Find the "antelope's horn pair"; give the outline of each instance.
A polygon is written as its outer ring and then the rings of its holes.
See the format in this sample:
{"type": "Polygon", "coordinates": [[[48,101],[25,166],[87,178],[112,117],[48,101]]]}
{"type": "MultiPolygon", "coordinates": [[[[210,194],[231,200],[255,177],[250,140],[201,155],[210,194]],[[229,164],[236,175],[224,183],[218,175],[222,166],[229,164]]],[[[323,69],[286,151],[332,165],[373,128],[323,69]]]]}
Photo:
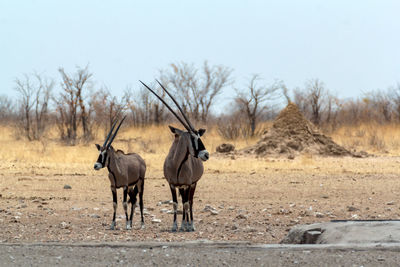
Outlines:
{"type": "Polygon", "coordinates": [[[142,81],[138,80],[149,90],[166,106],[174,115],[189,132],[197,133],[197,132],[187,117],[184,113],[182,109],[174,98],[162,84],[157,80],[156,81],[169,96],[173,101],[178,108],[184,119],[185,119],[186,123],[182,120],[180,116],[178,116],[168,104],[150,88],[145,84],[142,81]]]}
{"type": "Polygon", "coordinates": [[[110,138],[110,137],[117,123],[117,121],[114,123],[103,145],[104,148],[105,146],[107,149],[111,146],[111,144],[116,136],[116,135],[119,130],[119,129],[121,126],[126,117],[127,116],[124,116],[111,138],[111,139],[110,138]],[[110,141],[109,142],[107,141],[110,139],[110,141]],[[108,144],[107,143],[108,142],[109,143],[108,144]],[[107,146],[107,147],[106,146],[106,145],[107,144],[107,146]]]}

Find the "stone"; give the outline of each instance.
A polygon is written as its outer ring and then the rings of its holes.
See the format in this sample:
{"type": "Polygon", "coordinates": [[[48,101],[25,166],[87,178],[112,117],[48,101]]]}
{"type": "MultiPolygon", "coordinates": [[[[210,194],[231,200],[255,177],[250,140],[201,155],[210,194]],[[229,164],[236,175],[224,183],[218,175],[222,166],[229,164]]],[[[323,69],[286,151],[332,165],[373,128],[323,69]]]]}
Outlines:
{"type": "Polygon", "coordinates": [[[241,219],[247,219],[248,217],[248,216],[244,214],[240,214],[236,216],[236,218],[241,219]]]}
{"type": "Polygon", "coordinates": [[[210,210],[211,215],[218,215],[219,214],[218,211],[214,210],[210,210]]]}
{"type": "Polygon", "coordinates": [[[216,152],[223,153],[228,153],[234,151],[235,149],[234,145],[226,143],[224,143],[222,144],[218,146],[217,145],[216,152]]]}
{"type": "Polygon", "coordinates": [[[66,186],[65,184],[63,188],[66,189],[72,189],[72,187],[71,186],[66,184],[66,186]]]}
{"type": "Polygon", "coordinates": [[[359,209],[353,206],[348,206],[347,209],[347,211],[351,211],[350,212],[359,210],[359,209]]]}

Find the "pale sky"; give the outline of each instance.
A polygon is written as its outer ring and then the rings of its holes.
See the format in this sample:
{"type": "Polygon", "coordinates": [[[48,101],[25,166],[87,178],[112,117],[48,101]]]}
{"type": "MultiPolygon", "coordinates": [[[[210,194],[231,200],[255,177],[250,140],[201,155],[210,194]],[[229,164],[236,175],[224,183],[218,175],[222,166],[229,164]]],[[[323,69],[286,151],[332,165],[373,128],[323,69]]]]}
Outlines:
{"type": "MultiPolygon", "coordinates": [[[[139,88],[139,79],[150,83],[154,81],[159,69],[165,69],[169,64],[183,61],[201,66],[205,59],[212,65],[219,64],[234,68],[235,87],[245,86],[250,74],[259,73],[267,85],[276,79],[283,80],[289,89],[304,85],[307,80],[315,78],[322,80],[331,91],[341,98],[354,97],[371,90],[386,89],[400,82],[400,0],[369,1],[365,0],[346,1],[342,0],[329,1],[315,0],[237,1],[233,0],[171,1],[108,1],[0,0],[0,94],[13,95],[14,80],[23,74],[35,71],[56,79],[57,85],[61,78],[57,70],[61,66],[69,73],[75,72],[75,66],[83,67],[88,64],[98,87],[106,85],[114,95],[120,96],[128,85],[139,88]]],[[[225,104],[234,91],[230,86],[218,100],[221,105],[225,104]]]]}

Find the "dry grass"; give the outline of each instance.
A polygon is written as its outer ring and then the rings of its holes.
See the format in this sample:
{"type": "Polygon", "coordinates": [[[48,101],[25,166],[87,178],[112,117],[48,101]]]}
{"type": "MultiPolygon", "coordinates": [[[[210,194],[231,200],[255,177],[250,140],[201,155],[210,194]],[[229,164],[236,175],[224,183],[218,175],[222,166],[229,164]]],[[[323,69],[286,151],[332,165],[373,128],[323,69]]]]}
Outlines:
{"type": "MultiPolygon", "coordinates": [[[[92,169],[92,165],[97,158],[98,153],[93,144],[82,144],[75,146],[67,146],[52,138],[41,141],[28,142],[21,139],[16,141],[13,129],[9,127],[2,127],[0,138],[0,159],[5,165],[16,164],[21,167],[32,165],[54,169],[58,169],[59,173],[68,172],[72,169],[86,173],[92,169]]],[[[381,125],[365,124],[360,126],[351,126],[343,127],[332,133],[332,138],[338,143],[349,149],[363,150],[371,153],[396,155],[400,155],[400,125],[381,125]]],[[[160,172],[164,158],[168,152],[173,136],[166,125],[164,126],[156,126],[122,129],[114,143],[114,147],[129,152],[136,152],[144,157],[151,171],[160,172]]],[[[206,163],[208,168],[223,171],[232,171],[247,172],[268,168],[268,159],[243,158],[239,161],[233,161],[229,158],[217,156],[214,152],[211,156],[215,159],[206,163]]],[[[257,138],[249,139],[225,140],[218,133],[216,128],[210,128],[204,136],[203,140],[208,150],[213,153],[218,145],[225,142],[233,143],[238,150],[257,143],[257,138]]],[[[311,166],[315,163],[311,155],[304,155],[294,161],[292,165],[298,163],[305,166],[311,166]]],[[[100,137],[92,143],[102,144],[104,138],[100,137]]],[[[55,128],[49,136],[55,136],[55,128]]]]}
{"type": "MultiPolygon", "coordinates": [[[[63,175],[76,173],[88,175],[99,175],[93,169],[93,165],[98,156],[98,152],[93,144],[82,144],[75,146],[65,146],[55,139],[47,139],[43,141],[28,142],[23,140],[15,140],[12,129],[8,127],[2,127],[0,138],[0,168],[7,173],[15,173],[48,175],[57,174],[63,175]]],[[[205,164],[207,172],[214,173],[264,173],[275,169],[282,173],[294,170],[301,170],[307,173],[321,172],[326,173],[337,173],[338,163],[345,170],[357,170],[357,162],[349,165],[345,161],[333,159],[323,159],[310,155],[303,155],[291,161],[283,160],[275,160],[266,158],[240,157],[236,160],[213,153],[218,145],[224,142],[233,143],[238,150],[256,143],[257,139],[246,140],[240,139],[233,141],[225,140],[218,135],[216,128],[211,128],[205,134],[203,140],[211,154],[212,159],[205,164]]],[[[145,160],[148,167],[146,177],[151,178],[163,178],[162,170],[163,162],[173,138],[167,126],[122,129],[113,145],[117,148],[129,152],[139,153],[145,160]]],[[[342,127],[332,134],[334,140],[349,149],[364,150],[373,154],[400,155],[400,135],[396,134],[400,131],[400,126],[394,125],[363,125],[359,127],[342,127]]],[[[376,166],[363,164],[358,168],[365,172],[377,172],[376,166]]],[[[392,165],[388,166],[384,164],[381,171],[387,172],[392,170],[392,165]]],[[[104,138],[97,138],[94,143],[102,144],[104,138]]]]}
{"type": "Polygon", "coordinates": [[[393,124],[381,125],[372,123],[370,124],[363,124],[359,126],[347,126],[340,128],[332,134],[332,138],[338,143],[349,149],[363,150],[375,154],[381,154],[400,155],[400,124],[393,124]]]}

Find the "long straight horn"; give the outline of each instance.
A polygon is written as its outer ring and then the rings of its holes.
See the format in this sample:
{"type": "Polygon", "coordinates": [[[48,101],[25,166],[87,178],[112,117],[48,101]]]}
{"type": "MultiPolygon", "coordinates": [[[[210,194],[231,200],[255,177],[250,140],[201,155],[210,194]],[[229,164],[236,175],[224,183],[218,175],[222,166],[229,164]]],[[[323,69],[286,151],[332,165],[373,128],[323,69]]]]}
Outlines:
{"type": "Polygon", "coordinates": [[[116,120],[109,132],[105,141],[103,145],[103,147],[105,147],[114,129],[117,123],[117,120],[116,120]]]}
{"type": "Polygon", "coordinates": [[[143,82],[139,80],[145,87],[149,90],[164,104],[174,115],[188,131],[192,131],[186,123],[180,118],[166,102],[159,96],[150,88],[145,84],[143,82]]]}
{"type": "Polygon", "coordinates": [[[181,108],[177,102],[174,98],[162,84],[156,79],[157,82],[169,96],[173,101],[176,105],[180,111],[187,123],[190,127],[193,132],[196,132],[195,128],[193,126],[181,108]]]}
{"type": "Polygon", "coordinates": [[[125,115],[124,117],[119,124],[116,130],[110,140],[110,141],[107,146],[107,150],[111,145],[111,144],[116,136],[119,129],[126,117],[125,115]]]}

